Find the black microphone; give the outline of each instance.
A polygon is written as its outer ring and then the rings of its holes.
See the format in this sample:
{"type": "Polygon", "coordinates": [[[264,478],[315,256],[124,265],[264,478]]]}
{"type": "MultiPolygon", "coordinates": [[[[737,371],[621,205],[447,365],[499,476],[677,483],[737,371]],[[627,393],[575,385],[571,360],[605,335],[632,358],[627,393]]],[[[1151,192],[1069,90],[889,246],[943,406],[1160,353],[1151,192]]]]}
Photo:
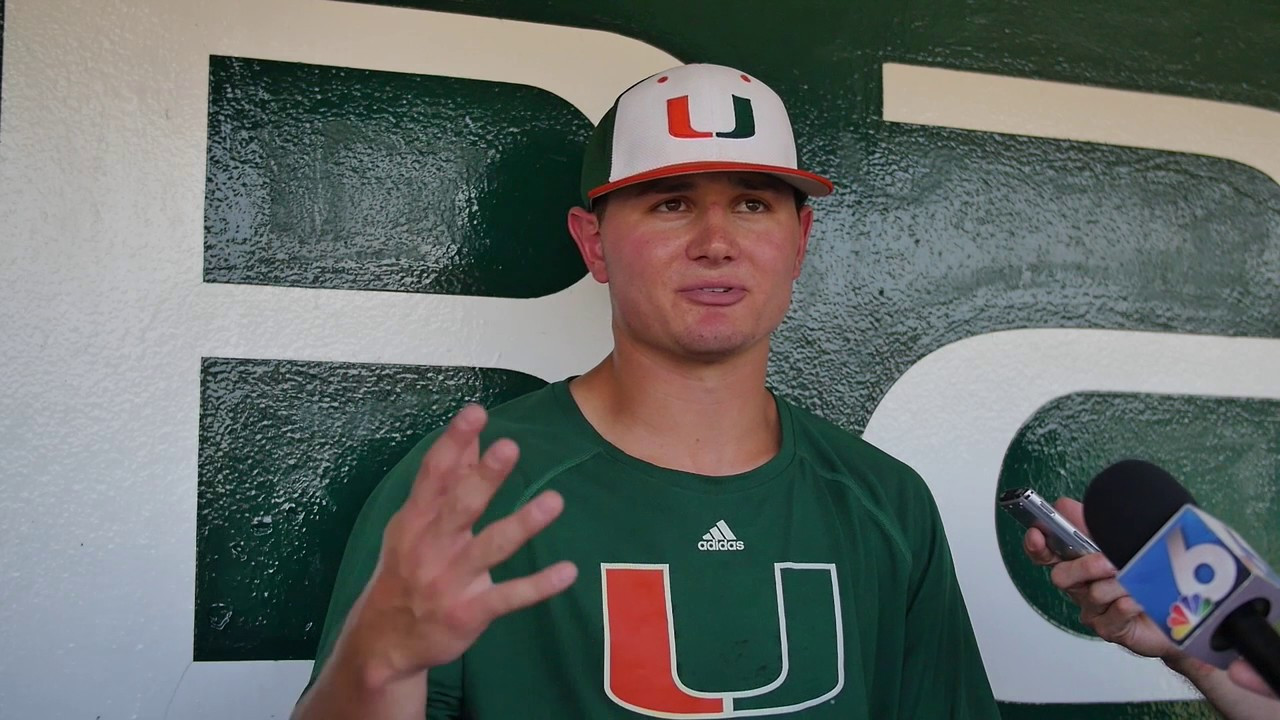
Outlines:
{"type": "Polygon", "coordinates": [[[1280,695],[1280,636],[1275,629],[1280,622],[1280,578],[1234,530],[1199,508],[1190,493],[1166,471],[1142,460],[1124,460],[1105,469],[1092,480],[1083,498],[1085,521],[1099,548],[1119,570],[1117,579],[1164,633],[1185,653],[1223,669],[1242,654],[1272,689],[1280,695]]]}

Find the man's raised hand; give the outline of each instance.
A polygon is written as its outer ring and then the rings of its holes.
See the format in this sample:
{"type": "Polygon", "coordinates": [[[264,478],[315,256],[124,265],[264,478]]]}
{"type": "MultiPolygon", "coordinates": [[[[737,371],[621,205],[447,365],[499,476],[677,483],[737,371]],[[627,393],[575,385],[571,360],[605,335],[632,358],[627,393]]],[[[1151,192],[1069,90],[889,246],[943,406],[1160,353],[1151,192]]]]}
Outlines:
{"type": "Polygon", "coordinates": [[[406,503],[388,522],[376,570],[351,611],[335,650],[358,672],[361,684],[371,688],[387,685],[458,658],[497,617],[545,600],[570,586],[578,573],[572,562],[559,562],[533,574],[494,585],[489,570],[513,554],[561,513],[564,499],[553,491],[544,492],[510,515],[473,534],[472,529],[519,458],[517,445],[509,439],[496,440],[481,455],[478,440],[488,418],[483,408],[472,404],[459,412],[425,455],[406,503]]]}

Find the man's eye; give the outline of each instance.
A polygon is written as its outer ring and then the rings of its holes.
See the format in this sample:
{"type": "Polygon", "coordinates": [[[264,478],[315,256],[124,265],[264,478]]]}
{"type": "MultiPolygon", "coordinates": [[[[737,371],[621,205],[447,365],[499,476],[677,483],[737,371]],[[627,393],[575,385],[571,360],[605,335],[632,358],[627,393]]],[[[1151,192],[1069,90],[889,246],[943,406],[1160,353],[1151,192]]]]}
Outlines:
{"type": "Polygon", "coordinates": [[[767,204],[760,200],[756,199],[743,200],[742,205],[743,209],[750,213],[756,213],[765,211],[768,207],[767,204]]]}
{"type": "Polygon", "coordinates": [[[668,199],[659,203],[656,209],[665,212],[676,212],[682,210],[684,206],[684,201],[679,199],[668,199]]]}

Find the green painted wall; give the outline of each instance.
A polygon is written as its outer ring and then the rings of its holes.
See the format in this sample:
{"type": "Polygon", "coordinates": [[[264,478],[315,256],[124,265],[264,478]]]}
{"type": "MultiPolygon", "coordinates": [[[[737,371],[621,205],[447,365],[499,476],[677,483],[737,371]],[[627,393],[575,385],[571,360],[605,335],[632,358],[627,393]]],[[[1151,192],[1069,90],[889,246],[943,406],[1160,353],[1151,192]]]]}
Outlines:
{"type": "Polygon", "coordinates": [[[210,63],[210,83],[204,280],[218,282],[533,298],[566,288],[587,272],[572,244],[564,242],[563,201],[577,190],[581,150],[592,124],[563,100],[543,90],[511,84],[214,56],[210,63]]]}
{"type": "MultiPolygon", "coordinates": [[[[790,315],[778,334],[769,378],[784,394],[851,429],[861,429],[892,383],[925,354],[964,337],[1015,327],[1103,328],[1280,338],[1280,186],[1252,168],[1216,158],[885,123],[880,120],[881,63],[902,62],[1230,101],[1280,110],[1280,5],[1206,0],[1053,4],[986,0],[916,4],[845,2],[455,2],[425,1],[388,4],[610,30],[643,40],[688,60],[737,64],[764,79],[788,101],[806,165],[837,180],[838,193],[817,203],[816,239],[790,315]]],[[[566,103],[542,91],[496,83],[216,57],[211,60],[205,281],[534,298],[564,288],[584,273],[563,228],[563,210],[576,202],[576,168],[588,122],[566,103]]],[[[539,384],[529,377],[467,369],[207,359],[201,372],[196,659],[308,658],[347,527],[372,484],[411,442],[464,400],[506,398],[539,384]]],[[[1234,522],[1270,557],[1279,557],[1280,407],[1275,402],[1127,395],[1072,395],[1041,408],[1011,444],[998,487],[1033,479],[1044,495],[1078,494],[1090,476],[1112,459],[1131,454],[1166,464],[1214,509],[1247,508],[1234,522]]],[[[1004,707],[1009,718],[1211,718],[1199,703],[1004,707]]],[[[1069,628],[1075,613],[1020,556],[1009,524],[1000,522],[1001,544],[1011,575],[1033,606],[1069,628]]]]}

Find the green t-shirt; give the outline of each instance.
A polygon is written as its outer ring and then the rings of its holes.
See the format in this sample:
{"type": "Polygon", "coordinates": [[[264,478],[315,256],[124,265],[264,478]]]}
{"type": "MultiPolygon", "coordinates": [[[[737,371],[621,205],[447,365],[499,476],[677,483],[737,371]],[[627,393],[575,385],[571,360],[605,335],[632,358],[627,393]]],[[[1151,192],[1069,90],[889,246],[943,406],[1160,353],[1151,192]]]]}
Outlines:
{"type": "MultiPolygon", "coordinates": [[[[427,717],[487,719],[783,716],[877,720],[999,717],[955,575],[937,508],[923,481],[908,467],[836,426],[778,399],[782,449],[763,466],[736,476],[710,477],[661,468],[627,455],[600,437],[579,411],[564,381],[493,409],[483,442],[509,436],[521,446],[521,459],[476,528],[507,515],[543,489],[553,488],[565,497],[565,511],[557,521],[492,573],[495,582],[528,574],[564,558],[576,562],[580,577],[565,594],[495,621],[459,661],[430,671],[427,717]]],[[[376,566],[383,527],[406,498],[422,456],[436,436],[433,432],[393,469],[372,494],[353,529],[330,605],[313,677],[331,650],[347,613],[376,566]]]]}

